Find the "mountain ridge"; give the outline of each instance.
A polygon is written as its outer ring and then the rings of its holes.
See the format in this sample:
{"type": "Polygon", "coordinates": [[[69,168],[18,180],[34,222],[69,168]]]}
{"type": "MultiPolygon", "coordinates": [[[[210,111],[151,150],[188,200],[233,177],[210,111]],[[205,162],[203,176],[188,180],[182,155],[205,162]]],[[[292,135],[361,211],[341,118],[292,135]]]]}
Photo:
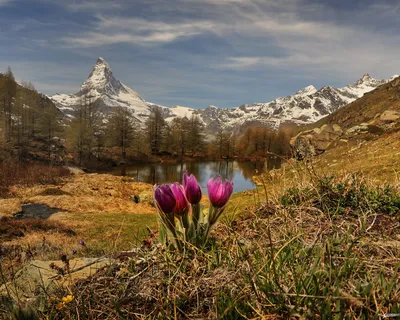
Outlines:
{"type": "Polygon", "coordinates": [[[181,106],[168,107],[146,101],[136,92],[115,78],[109,65],[103,58],[99,57],[88,78],[83,82],[79,91],[74,94],[57,94],[49,97],[67,116],[72,116],[74,107],[83,101],[81,99],[89,99],[97,103],[104,114],[110,113],[114,107],[125,107],[133,111],[133,115],[142,124],[150,114],[152,108],[157,107],[161,109],[164,118],[169,121],[176,117],[190,117],[197,114],[204,124],[207,132],[214,132],[220,127],[227,130],[234,130],[249,123],[276,129],[283,123],[307,124],[315,122],[353,101],[361,97],[366,93],[389,81],[392,77],[387,80],[378,80],[373,78],[367,73],[354,83],[341,88],[337,88],[327,85],[318,89],[314,86],[310,85],[299,90],[295,94],[277,98],[269,102],[248,104],[230,108],[218,108],[211,105],[203,109],[197,109],[181,106]]]}

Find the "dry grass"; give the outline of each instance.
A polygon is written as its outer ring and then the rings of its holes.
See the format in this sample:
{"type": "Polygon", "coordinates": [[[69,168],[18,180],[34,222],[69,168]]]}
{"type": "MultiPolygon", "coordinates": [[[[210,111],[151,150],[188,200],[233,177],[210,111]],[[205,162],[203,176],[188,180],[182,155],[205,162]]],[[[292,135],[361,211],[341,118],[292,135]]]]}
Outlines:
{"type": "Polygon", "coordinates": [[[11,216],[17,213],[21,210],[22,199],[17,198],[1,199],[0,197],[0,217],[4,217],[11,216]]]}
{"type": "Polygon", "coordinates": [[[110,213],[116,213],[123,212],[141,214],[155,213],[148,201],[143,203],[137,204],[130,199],[131,196],[145,194],[150,198],[152,194],[152,188],[149,184],[138,182],[134,182],[128,178],[114,176],[106,174],[85,174],[75,176],[71,179],[57,185],[47,186],[42,186],[38,185],[28,188],[24,188],[16,187],[12,189],[14,195],[25,203],[38,203],[45,204],[53,208],[57,208],[61,211],[92,213],[100,211],[110,213]]]}
{"type": "Polygon", "coordinates": [[[9,241],[17,237],[24,237],[25,233],[29,233],[37,231],[48,232],[55,231],[64,235],[75,235],[75,233],[72,229],[64,227],[64,226],[57,222],[39,219],[16,220],[9,218],[0,218],[0,241],[3,242],[9,241]]]}
{"type": "Polygon", "coordinates": [[[339,145],[316,158],[313,162],[314,166],[320,174],[330,175],[331,174],[361,173],[379,183],[389,183],[393,184],[400,183],[400,130],[386,135],[374,140],[368,141],[359,140],[352,144],[345,144],[339,145]]]}
{"type": "Polygon", "coordinates": [[[47,165],[37,164],[19,163],[14,160],[7,160],[0,163],[0,197],[8,197],[12,196],[12,191],[9,189],[13,186],[17,186],[22,187],[40,184],[54,184],[59,182],[61,177],[69,176],[69,171],[62,167],[54,167],[47,165]]]}
{"type": "Polygon", "coordinates": [[[366,183],[373,186],[392,185],[400,185],[400,131],[396,131],[382,136],[373,140],[367,141],[361,139],[354,139],[347,142],[340,141],[322,154],[317,157],[298,162],[294,158],[287,161],[284,167],[278,170],[273,170],[260,176],[254,177],[256,183],[261,189],[268,188],[270,198],[276,199],[286,189],[296,186],[305,186],[317,180],[321,177],[337,176],[344,177],[355,174],[362,175],[366,183]]]}

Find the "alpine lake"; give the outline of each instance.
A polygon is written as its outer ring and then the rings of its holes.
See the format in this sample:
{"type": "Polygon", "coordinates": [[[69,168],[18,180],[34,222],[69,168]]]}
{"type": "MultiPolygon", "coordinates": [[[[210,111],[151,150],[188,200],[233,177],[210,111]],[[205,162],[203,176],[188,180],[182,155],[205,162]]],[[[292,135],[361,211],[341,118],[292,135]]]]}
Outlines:
{"type": "Polygon", "coordinates": [[[232,180],[234,184],[234,192],[239,192],[251,189],[255,187],[252,177],[259,174],[264,173],[270,170],[280,168],[281,164],[281,159],[277,158],[270,158],[262,161],[238,161],[234,160],[208,161],[190,161],[178,163],[163,163],[145,164],[123,165],[115,167],[107,172],[112,174],[132,177],[138,182],[144,182],[152,184],[163,184],[175,182],[182,182],[183,175],[187,170],[189,174],[194,174],[206,195],[207,191],[207,182],[212,176],[219,175],[224,179],[232,180]]]}

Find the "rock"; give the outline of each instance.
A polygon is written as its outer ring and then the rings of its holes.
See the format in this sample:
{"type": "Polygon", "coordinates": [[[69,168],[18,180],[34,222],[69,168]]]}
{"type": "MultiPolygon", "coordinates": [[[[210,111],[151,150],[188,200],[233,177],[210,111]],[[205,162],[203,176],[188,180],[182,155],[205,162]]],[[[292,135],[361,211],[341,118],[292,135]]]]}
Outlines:
{"type": "Polygon", "coordinates": [[[12,287],[14,293],[22,293],[27,300],[30,299],[38,298],[38,292],[42,292],[44,288],[48,293],[64,285],[68,286],[73,281],[85,279],[94,274],[97,270],[113,263],[114,263],[114,260],[104,257],[100,258],[78,258],[68,261],[71,269],[70,274],[62,277],[56,270],[57,267],[63,268],[64,266],[60,260],[52,261],[33,260],[27,265],[15,274],[12,284],[0,285],[0,295],[7,293],[6,285],[12,287]],[[51,265],[57,266],[52,268],[51,265]]]}
{"type": "Polygon", "coordinates": [[[392,87],[400,86],[400,77],[398,77],[392,81],[391,84],[392,87]]]}
{"type": "Polygon", "coordinates": [[[141,200],[139,196],[137,195],[132,195],[131,197],[130,195],[130,200],[136,203],[140,203],[141,200]]]}
{"type": "Polygon", "coordinates": [[[152,196],[146,193],[143,193],[139,195],[134,195],[130,196],[130,200],[136,203],[145,202],[150,202],[152,200],[152,196]]]}
{"type": "Polygon", "coordinates": [[[71,174],[84,174],[85,172],[80,168],[73,166],[65,166],[66,170],[67,168],[71,174]]]}
{"type": "Polygon", "coordinates": [[[334,141],[343,134],[342,128],[338,125],[325,124],[321,127],[299,133],[299,134],[291,139],[290,143],[298,159],[318,155],[324,152],[332,143],[334,141]]]}
{"type": "Polygon", "coordinates": [[[368,124],[359,124],[361,125],[356,125],[346,130],[346,135],[356,135],[362,133],[367,133],[368,131],[368,124]]]}
{"type": "Polygon", "coordinates": [[[152,200],[152,196],[146,193],[143,193],[139,195],[140,201],[141,202],[148,202],[152,200]]]}
{"type": "Polygon", "coordinates": [[[400,112],[399,112],[392,110],[385,110],[380,116],[380,120],[385,122],[388,123],[394,122],[400,119],[400,112]]]}

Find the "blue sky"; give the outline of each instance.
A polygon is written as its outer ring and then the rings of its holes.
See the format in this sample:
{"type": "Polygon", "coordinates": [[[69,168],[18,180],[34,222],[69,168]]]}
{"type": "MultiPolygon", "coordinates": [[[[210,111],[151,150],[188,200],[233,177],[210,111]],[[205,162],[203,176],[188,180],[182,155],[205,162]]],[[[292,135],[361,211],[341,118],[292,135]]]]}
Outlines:
{"type": "Polygon", "coordinates": [[[339,0],[323,1],[298,0],[82,0],[0,0],[0,71],[5,71],[9,64],[17,79],[32,81],[38,90],[47,94],[77,92],[82,81],[86,79],[99,56],[103,57],[112,67],[115,77],[139,93],[145,100],[169,106],[182,105],[200,108],[211,104],[221,107],[231,107],[246,103],[266,102],[280,96],[291,94],[310,84],[319,87],[326,84],[340,86],[354,82],[367,72],[376,78],[387,78],[400,72],[400,1],[339,0]]]}

